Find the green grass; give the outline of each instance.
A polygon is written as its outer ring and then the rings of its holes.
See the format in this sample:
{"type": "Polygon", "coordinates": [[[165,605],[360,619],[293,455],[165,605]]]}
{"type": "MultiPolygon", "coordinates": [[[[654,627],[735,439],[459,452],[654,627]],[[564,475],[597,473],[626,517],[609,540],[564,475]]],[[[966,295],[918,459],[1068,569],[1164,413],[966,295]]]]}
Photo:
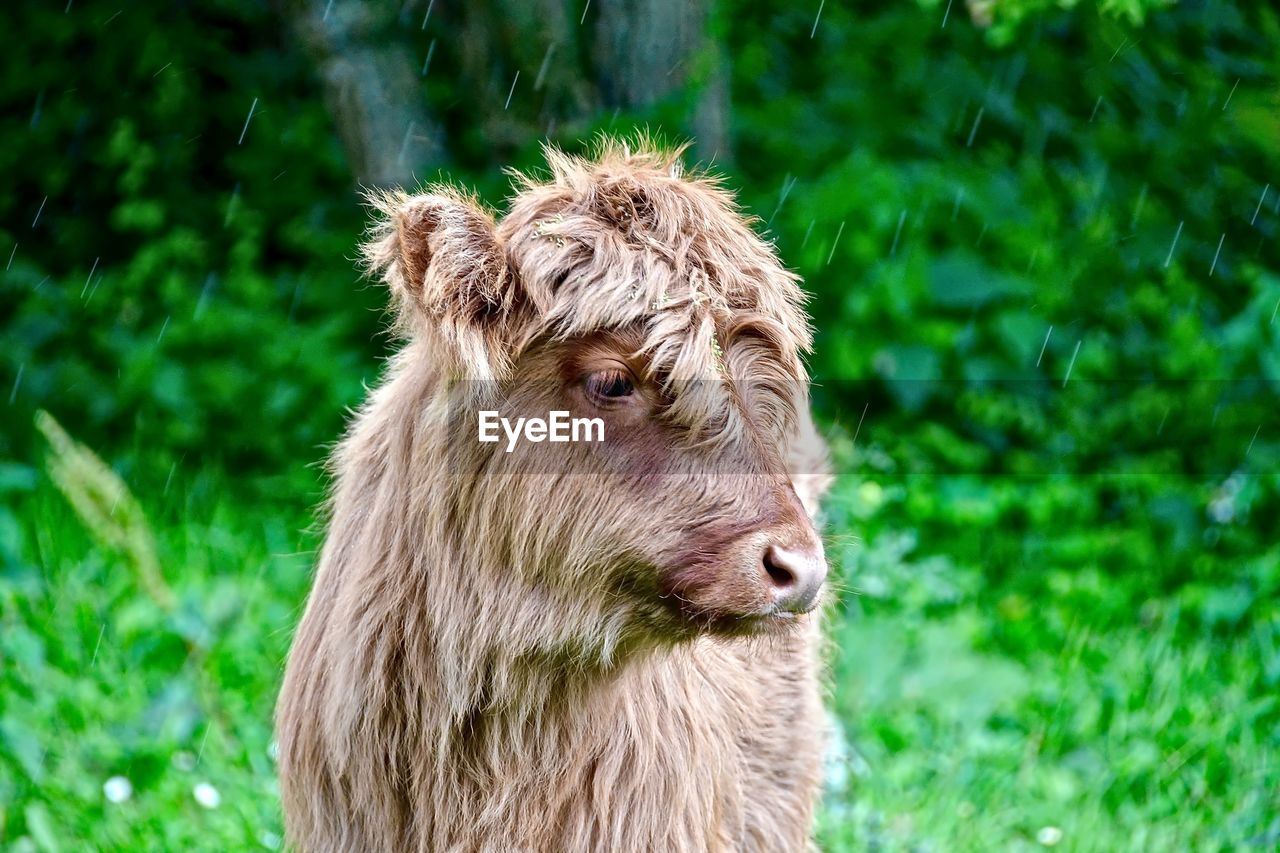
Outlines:
{"type": "MultiPolygon", "coordinates": [[[[1036,624],[1062,617],[1047,607],[1011,605],[994,589],[971,577],[973,592],[936,610],[884,609],[873,603],[835,626],[834,707],[849,743],[848,782],[828,799],[823,835],[831,849],[862,849],[876,841],[889,849],[907,849],[931,839],[947,850],[1036,847],[1036,836],[1060,834],[1060,847],[1073,850],[1272,849],[1280,839],[1275,693],[1280,664],[1280,632],[1273,621],[1239,637],[1183,636],[1177,604],[1151,601],[1129,621],[1098,628],[1087,612],[1074,613],[1066,625],[1036,624]],[[1013,619],[1041,645],[1022,659],[991,648],[991,635],[1006,629],[1013,619]]],[[[929,574],[929,568],[908,561],[895,567],[886,596],[897,595],[929,574]]]]}
{"type": "Polygon", "coordinates": [[[0,585],[0,659],[0,835],[19,849],[82,849],[85,842],[104,849],[248,849],[278,846],[282,832],[271,746],[273,697],[310,573],[309,537],[298,533],[309,521],[293,502],[249,506],[228,497],[235,490],[223,475],[198,473],[188,485],[176,477],[167,494],[158,489],[149,502],[158,550],[177,604],[168,610],[144,592],[127,560],[99,548],[63,498],[44,478],[1,512],[5,565],[0,585]],[[131,781],[133,797],[117,805],[106,801],[103,784],[117,774],[131,781]],[[222,801],[212,810],[197,804],[192,791],[200,782],[214,786],[222,801]]]}
{"type": "MultiPolygon", "coordinates": [[[[1021,479],[914,477],[885,487],[849,476],[829,502],[838,527],[866,530],[862,541],[836,537],[834,561],[851,590],[833,631],[833,706],[845,743],[822,818],[822,837],[828,849],[1018,849],[1051,845],[1072,850],[1274,849],[1280,842],[1280,632],[1276,593],[1280,583],[1280,550],[1274,543],[1243,556],[1221,542],[1236,533],[1205,523],[1207,534],[1181,548],[1153,522],[1152,495],[1209,504],[1221,489],[1177,477],[1021,479]],[[1135,510],[1095,527],[1085,508],[1109,490],[1135,510]],[[1008,529],[1013,514],[1045,512],[1048,520],[1022,534],[1008,529]],[[1086,517],[1072,519],[1065,505],[1074,505],[1086,517]]],[[[1246,488],[1274,493],[1276,478],[1253,477],[1246,488]]]]}
{"type": "MultiPolygon", "coordinates": [[[[1060,831],[1057,848],[1074,850],[1273,849],[1280,840],[1279,633],[1274,594],[1280,559],[1276,546],[1240,563],[1236,577],[1151,586],[1149,570],[1111,577],[1097,556],[1131,539],[1155,536],[1151,529],[1118,527],[1082,553],[1043,531],[999,536],[1003,507],[1095,487],[1097,483],[986,483],[979,503],[957,477],[891,481],[867,472],[841,478],[830,502],[830,552],[845,593],[832,624],[832,708],[839,727],[819,835],[826,850],[974,850],[1036,848],[1060,831]],[[978,559],[984,554],[1014,562],[995,570],[978,559]],[[925,513],[920,495],[941,500],[925,513]]],[[[279,846],[281,834],[270,719],[283,659],[307,587],[316,535],[306,532],[319,483],[305,474],[288,487],[251,488],[216,470],[177,473],[169,482],[136,484],[174,602],[171,608],[146,591],[128,557],[101,546],[43,471],[11,465],[0,477],[6,500],[0,508],[0,835],[12,849],[256,849],[279,846]],[[114,775],[129,779],[133,795],[123,803],[108,803],[102,786],[114,775]],[[200,782],[216,787],[221,803],[206,809],[192,794],[200,782]]]]}

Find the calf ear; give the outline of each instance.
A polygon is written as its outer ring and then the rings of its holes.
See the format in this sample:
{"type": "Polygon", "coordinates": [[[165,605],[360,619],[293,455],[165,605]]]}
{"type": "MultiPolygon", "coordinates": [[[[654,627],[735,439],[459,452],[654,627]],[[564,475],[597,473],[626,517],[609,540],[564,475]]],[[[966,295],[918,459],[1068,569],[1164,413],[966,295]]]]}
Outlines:
{"type": "Polygon", "coordinates": [[[370,200],[379,216],[362,251],[368,272],[380,275],[390,287],[401,332],[435,345],[455,376],[485,380],[501,378],[509,369],[512,320],[520,305],[517,283],[496,233],[494,219],[475,200],[450,187],[438,187],[417,196],[400,193],[379,194],[370,200]]]}

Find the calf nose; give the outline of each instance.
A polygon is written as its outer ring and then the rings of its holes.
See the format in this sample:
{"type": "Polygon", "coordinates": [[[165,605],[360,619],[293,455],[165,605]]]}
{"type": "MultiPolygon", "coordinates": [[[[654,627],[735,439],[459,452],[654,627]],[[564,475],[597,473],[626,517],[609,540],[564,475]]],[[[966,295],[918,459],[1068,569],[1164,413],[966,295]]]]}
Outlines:
{"type": "Polygon", "coordinates": [[[828,571],[820,544],[803,547],[786,547],[774,542],[766,546],[762,559],[767,581],[772,591],[774,607],[780,611],[798,613],[806,612],[813,608],[828,571]]]}

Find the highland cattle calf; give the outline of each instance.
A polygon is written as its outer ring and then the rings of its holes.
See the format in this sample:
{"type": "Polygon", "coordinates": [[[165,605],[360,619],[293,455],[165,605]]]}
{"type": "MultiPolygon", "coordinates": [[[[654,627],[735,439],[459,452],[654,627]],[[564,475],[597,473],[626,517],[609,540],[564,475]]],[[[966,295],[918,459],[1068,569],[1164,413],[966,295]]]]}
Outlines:
{"type": "Polygon", "coordinates": [[[819,784],[822,728],[817,617],[827,567],[811,515],[826,475],[809,417],[804,354],[812,342],[800,288],[715,179],[681,174],[677,154],[607,142],[591,159],[549,151],[546,178],[517,176],[517,191],[499,222],[471,198],[450,188],[378,198],[379,221],[366,247],[367,264],[391,289],[403,345],[333,456],[330,519],[314,586],[290,655],[277,713],[282,794],[289,841],[303,851],[795,851],[807,847],[819,784]],[[515,420],[561,413],[602,423],[602,441],[478,441],[481,411],[515,420]]]}

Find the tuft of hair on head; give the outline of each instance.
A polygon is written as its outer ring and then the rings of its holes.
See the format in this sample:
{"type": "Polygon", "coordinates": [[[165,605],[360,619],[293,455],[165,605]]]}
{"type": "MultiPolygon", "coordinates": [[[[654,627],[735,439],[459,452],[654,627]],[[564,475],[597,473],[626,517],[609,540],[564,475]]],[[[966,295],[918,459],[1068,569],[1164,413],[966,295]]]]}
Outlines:
{"type": "Polygon", "coordinates": [[[672,177],[680,177],[684,170],[683,157],[693,144],[688,140],[677,142],[669,141],[659,132],[653,131],[646,127],[638,129],[629,134],[619,136],[601,132],[595,135],[588,146],[588,159],[599,163],[618,162],[647,166],[672,173],[672,177]]]}
{"type": "Polygon", "coordinates": [[[488,381],[500,378],[509,372],[512,322],[523,306],[518,279],[509,265],[495,227],[494,216],[474,196],[452,185],[432,185],[413,195],[400,191],[371,191],[365,198],[375,217],[360,251],[365,274],[382,279],[390,288],[397,329],[403,335],[430,343],[451,373],[464,378],[488,381]]]}
{"type": "Polygon", "coordinates": [[[546,166],[525,170],[510,168],[506,171],[516,189],[537,189],[548,182],[562,186],[584,188],[588,185],[584,181],[612,167],[638,168],[666,173],[670,178],[700,180],[719,185],[721,178],[698,167],[689,168],[683,158],[693,145],[690,141],[670,142],[659,133],[643,128],[624,135],[616,135],[600,130],[586,143],[582,153],[576,154],[562,149],[547,139],[540,146],[546,166]]]}

